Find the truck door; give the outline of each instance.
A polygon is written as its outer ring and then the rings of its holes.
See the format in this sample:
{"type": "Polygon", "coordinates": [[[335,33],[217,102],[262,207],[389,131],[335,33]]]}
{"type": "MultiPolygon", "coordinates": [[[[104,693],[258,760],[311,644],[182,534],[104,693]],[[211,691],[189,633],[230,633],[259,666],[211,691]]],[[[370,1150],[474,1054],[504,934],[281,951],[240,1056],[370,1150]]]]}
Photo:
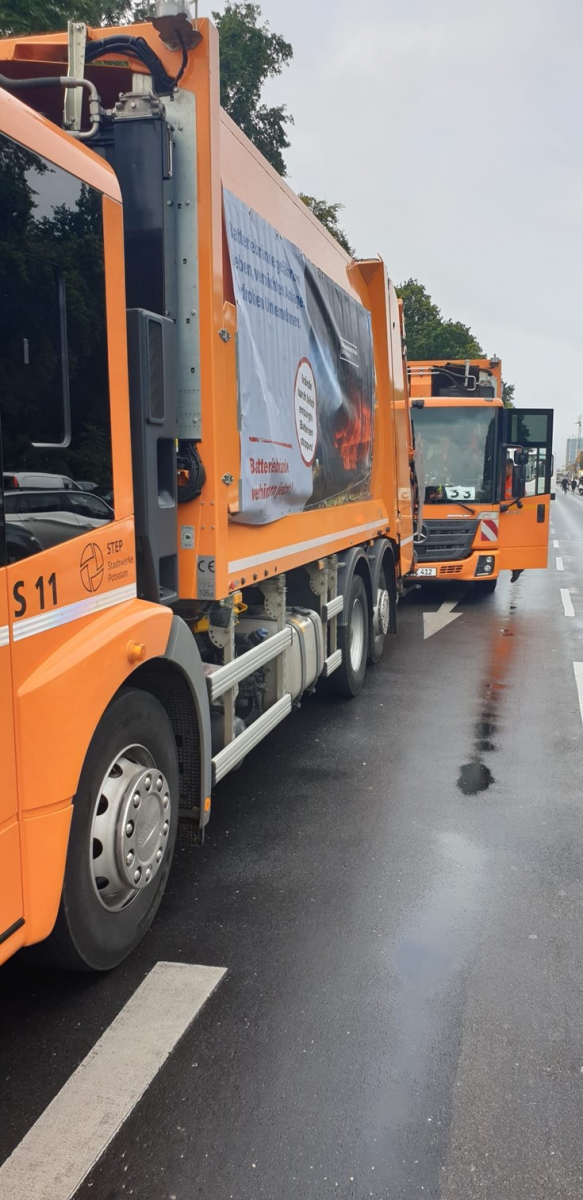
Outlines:
{"type": "Polygon", "coordinates": [[[0,759],[2,778],[0,795],[0,962],[3,956],[3,945],[23,923],[23,907],[17,789],[12,677],[9,635],[5,524],[2,486],[0,484],[0,759]]]}
{"type": "Polygon", "coordinates": [[[499,536],[499,553],[500,569],[520,570],[547,567],[550,503],[551,493],[553,411],[542,409],[508,409],[503,412],[500,424],[501,435],[499,465],[500,509],[499,536]]]}

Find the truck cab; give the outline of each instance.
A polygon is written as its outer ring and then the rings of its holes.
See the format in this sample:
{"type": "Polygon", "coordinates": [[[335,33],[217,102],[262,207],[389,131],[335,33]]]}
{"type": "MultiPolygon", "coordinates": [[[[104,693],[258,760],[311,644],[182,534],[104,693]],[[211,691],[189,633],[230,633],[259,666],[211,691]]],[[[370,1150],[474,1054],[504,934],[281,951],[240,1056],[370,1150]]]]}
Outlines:
{"type": "Polygon", "coordinates": [[[552,470],[552,410],[505,408],[502,402],[501,360],[495,359],[420,361],[409,363],[409,380],[419,488],[422,499],[422,520],[416,536],[416,579],[471,581],[484,592],[494,590],[501,570],[510,569],[516,577],[523,569],[546,568],[547,562],[552,470]]]}

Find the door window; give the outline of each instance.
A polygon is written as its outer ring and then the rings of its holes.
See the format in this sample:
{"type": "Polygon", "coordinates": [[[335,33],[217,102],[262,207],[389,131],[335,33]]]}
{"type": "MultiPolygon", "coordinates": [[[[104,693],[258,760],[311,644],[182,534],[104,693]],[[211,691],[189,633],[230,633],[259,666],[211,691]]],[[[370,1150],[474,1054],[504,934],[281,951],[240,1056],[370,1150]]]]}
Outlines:
{"type": "Polygon", "coordinates": [[[77,536],[113,519],[111,431],[109,403],[102,206],[102,194],[59,167],[0,134],[0,326],[2,341],[0,360],[0,415],[3,443],[3,477],[6,490],[6,559],[10,563],[77,536]]]}
{"type": "Polygon", "coordinates": [[[525,472],[525,496],[536,496],[551,493],[552,456],[550,451],[552,440],[552,410],[506,410],[505,415],[505,465],[501,483],[502,487],[501,494],[506,499],[517,494],[513,473],[520,456],[527,454],[527,462],[520,467],[525,472]]]}

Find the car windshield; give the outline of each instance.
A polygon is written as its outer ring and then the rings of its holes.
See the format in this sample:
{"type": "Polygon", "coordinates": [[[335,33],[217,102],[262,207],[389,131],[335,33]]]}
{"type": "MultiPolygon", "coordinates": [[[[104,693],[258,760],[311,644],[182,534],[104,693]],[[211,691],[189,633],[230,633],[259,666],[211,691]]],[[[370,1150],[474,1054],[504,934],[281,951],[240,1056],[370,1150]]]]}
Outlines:
{"type": "Polygon", "coordinates": [[[494,502],[494,488],[495,411],[461,406],[441,407],[425,407],[412,410],[416,445],[422,461],[425,485],[425,502],[434,504],[456,502],[494,502]]]}

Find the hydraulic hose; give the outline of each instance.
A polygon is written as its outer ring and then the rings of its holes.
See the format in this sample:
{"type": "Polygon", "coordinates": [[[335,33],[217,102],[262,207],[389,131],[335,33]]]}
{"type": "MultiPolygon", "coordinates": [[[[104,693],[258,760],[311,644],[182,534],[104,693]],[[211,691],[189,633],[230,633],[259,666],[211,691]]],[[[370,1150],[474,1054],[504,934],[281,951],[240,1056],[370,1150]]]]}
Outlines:
{"type": "Polygon", "coordinates": [[[206,473],[195,442],[187,439],[180,439],[178,447],[178,467],[180,471],[186,472],[188,477],[186,481],[178,486],[177,494],[178,502],[183,503],[193,500],[200,495],[206,478],[206,473]]]}
{"type": "Polygon", "coordinates": [[[24,91],[46,87],[58,87],[62,89],[73,88],[83,88],[89,93],[89,108],[91,123],[89,130],[79,131],[70,131],[72,136],[80,140],[87,140],[93,137],[99,130],[102,111],[100,98],[95,85],[88,80],[71,77],[61,77],[55,76],[19,79],[12,79],[0,74],[0,87],[10,91],[24,91]]]}
{"type": "Polygon", "coordinates": [[[115,53],[136,59],[146,66],[153,79],[155,91],[159,94],[171,94],[184,72],[187,63],[188,53],[182,37],[178,31],[178,36],[182,46],[182,65],[176,77],[172,77],[168,75],[161,61],[148,44],[144,38],[121,34],[88,42],[86,49],[86,62],[92,62],[108,54],[115,53]]]}

